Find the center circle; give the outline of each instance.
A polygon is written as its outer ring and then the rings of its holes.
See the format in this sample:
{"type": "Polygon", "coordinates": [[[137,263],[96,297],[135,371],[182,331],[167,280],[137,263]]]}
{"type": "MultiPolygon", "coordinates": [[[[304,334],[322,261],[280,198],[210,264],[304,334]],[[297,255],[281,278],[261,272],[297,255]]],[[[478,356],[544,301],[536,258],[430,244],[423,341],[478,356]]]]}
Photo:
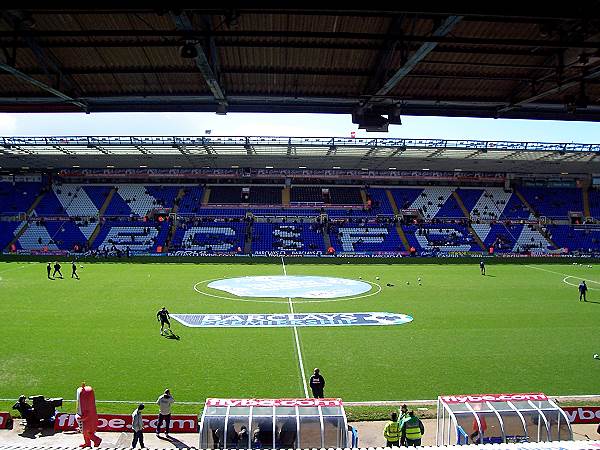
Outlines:
{"type": "Polygon", "coordinates": [[[210,282],[207,287],[227,292],[239,297],[284,298],[329,299],[354,296],[370,291],[372,287],[369,283],[357,280],[333,277],[311,276],[251,276],[223,279],[210,282]]]}

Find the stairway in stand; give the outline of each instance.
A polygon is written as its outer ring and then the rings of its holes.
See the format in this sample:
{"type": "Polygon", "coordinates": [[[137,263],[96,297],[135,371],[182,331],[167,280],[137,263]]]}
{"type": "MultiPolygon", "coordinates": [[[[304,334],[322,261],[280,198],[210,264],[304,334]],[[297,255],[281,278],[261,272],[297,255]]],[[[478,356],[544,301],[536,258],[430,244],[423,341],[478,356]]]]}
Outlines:
{"type": "MultiPolygon", "coordinates": [[[[458,204],[466,219],[470,221],[470,213],[466,208],[463,201],[458,192],[454,191],[452,194],[458,204]]],[[[470,224],[467,224],[467,228],[469,232],[473,238],[477,243],[480,246],[481,250],[486,251],[485,245],[479,236],[471,226],[470,224]]]]}

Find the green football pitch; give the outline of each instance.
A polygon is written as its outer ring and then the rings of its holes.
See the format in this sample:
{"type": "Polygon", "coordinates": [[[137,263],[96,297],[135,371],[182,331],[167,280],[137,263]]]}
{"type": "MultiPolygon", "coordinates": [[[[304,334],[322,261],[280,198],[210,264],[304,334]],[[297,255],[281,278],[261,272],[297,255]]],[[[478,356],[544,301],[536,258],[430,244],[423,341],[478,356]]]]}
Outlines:
{"type": "MultiPolygon", "coordinates": [[[[549,395],[596,394],[600,362],[591,356],[600,352],[600,268],[575,265],[528,265],[488,264],[486,277],[480,275],[478,261],[471,265],[286,264],[287,275],[317,275],[374,281],[380,276],[381,292],[366,298],[319,302],[294,301],[294,312],[384,312],[410,314],[415,320],[399,326],[297,327],[301,359],[308,379],[314,367],[319,367],[326,380],[325,395],[351,401],[433,399],[442,394],[491,393],[541,391],[549,395]],[[578,302],[577,284],[583,279],[589,280],[588,303],[578,302]]],[[[95,387],[97,400],[153,400],[168,386],[178,401],[201,402],[208,397],[302,397],[304,393],[299,357],[293,328],[188,328],[172,320],[172,326],[180,340],[161,337],[155,312],[164,305],[172,313],[289,313],[288,299],[273,303],[229,300],[207,296],[194,290],[194,285],[203,280],[258,275],[283,275],[282,264],[179,264],[83,263],[79,280],[70,279],[70,263],[63,266],[64,279],[47,280],[45,263],[0,263],[0,305],[3,322],[0,338],[0,399],[14,399],[20,394],[72,398],[82,380],[95,387]]],[[[224,294],[205,287],[204,292],[224,294]]]]}

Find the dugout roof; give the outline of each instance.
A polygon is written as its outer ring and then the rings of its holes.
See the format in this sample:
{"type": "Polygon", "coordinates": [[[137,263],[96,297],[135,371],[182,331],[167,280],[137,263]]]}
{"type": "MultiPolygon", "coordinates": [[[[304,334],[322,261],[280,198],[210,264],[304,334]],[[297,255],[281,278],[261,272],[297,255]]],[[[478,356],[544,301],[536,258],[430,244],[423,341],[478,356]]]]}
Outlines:
{"type": "Polygon", "coordinates": [[[355,435],[349,438],[347,419],[341,399],[313,399],[309,398],[287,399],[224,399],[208,398],[200,419],[199,448],[257,448],[253,443],[256,438],[260,444],[258,448],[288,449],[295,448],[349,448],[355,446],[355,435]],[[245,441],[239,442],[239,434],[242,428],[246,428],[245,441]]]}
{"type": "Polygon", "coordinates": [[[438,396],[436,445],[477,444],[496,444],[536,442],[569,441],[573,439],[573,434],[569,420],[564,411],[551,399],[544,393],[454,395],[438,396]]]}
{"type": "Polygon", "coordinates": [[[353,121],[364,128],[381,130],[401,121],[401,115],[422,115],[599,121],[600,113],[600,1],[568,2],[476,2],[420,2],[367,2],[338,10],[291,2],[242,4],[235,8],[224,2],[203,2],[195,9],[139,9],[105,5],[98,9],[73,8],[7,9],[0,11],[0,112],[125,111],[297,112],[353,114],[353,121]]]}

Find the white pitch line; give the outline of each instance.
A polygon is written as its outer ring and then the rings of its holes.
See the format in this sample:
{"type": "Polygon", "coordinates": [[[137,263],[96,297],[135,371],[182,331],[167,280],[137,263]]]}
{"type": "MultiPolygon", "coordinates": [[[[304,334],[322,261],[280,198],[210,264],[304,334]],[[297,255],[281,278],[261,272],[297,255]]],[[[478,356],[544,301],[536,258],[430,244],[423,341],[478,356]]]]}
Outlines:
{"type": "MultiPolygon", "coordinates": [[[[578,287],[578,284],[572,283],[571,283],[567,281],[569,278],[580,279],[580,278],[572,276],[567,276],[563,279],[563,283],[574,287],[578,287]]],[[[600,290],[599,288],[588,287],[589,290],[593,290],[597,291],[600,290]]],[[[591,280],[586,280],[591,283],[600,284],[600,282],[598,282],[591,280]]]]}
{"type": "Polygon", "coordinates": [[[584,277],[575,276],[564,273],[554,271],[542,268],[529,265],[524,265],[527,267],[534,269],[543,271],[560,275],[570,277],[584,279],[587,281],[589,281],[596,282],[594,281],[584,277]]]}
{"type": "MultiPolygon", "coordinates": [[[[214,298],[243,302],[268,303],[277,303],[281,304],[287,302],[287,300],[261,300],[245,298],[234,298],[217,295],[205,292],[198,289],[198,285],[210,283],[212,281],[221,280],[221,278],[217,279],[204,280],[197,283],[193,286],[194,291],[206,296],[214,298]]],[[[378,289],[373,292],[363,295],[352,297],[330,298],[313,300],[305,299],[297,303],[313,303],[336,302],[347,301],[370,297],[379,294],[383,288],[377,283],[366,280],[361,280],[375,287],[378,289]]]]}
{"type": "MultiPolygon", "coordinates": [[[[572,278],[581,280],[585,280],[591,283],[600,284],[600,282],[588,279],[584,277],[575,276],[542,268],[529,265],[524,265],[527,267],[543,271],[550,273],[556,274],[566,277],[562,280],[565,284],[576,287],[579,285],[568,282],[567,279],[572,278]]],[[[589,287],[588,289],[596,291],[600,289],[598,288],[589,287]]]]}
{"type": "MultiPolygon", "coordinates": [[[[301,374],[305,398],[309,398],[305,373],[300,345],[299,337],[297,327],[293,325],[293,329],[295,340],[296,349],[298,357],[299,369],[301,374]]],[[[291,314],[294,315],[293,303],[291,297],[288,297],[288,302],[291,314]]],[[[281,259],[284,275],[287,276],[287,273],[283,256],[282,255],[281,259]]]]}
{"type": "MultiPolygon", "coordinates": [[[[376,406],[395,405],[399,406],[403,404],[437,404],[437,399],[433,399],[429,400],[425,399],[414,399],[412,400],[396,400],[362,401],[344,401],[344,406],[376,406]]],[[[585,401],[600,400],[600,394],[589,394],[587,395],[567,395],[561,396],[549,395],[548,397],[555,400],[564,401],[585,401]]],[[[151,404],[155,400],[147,401],[117,400],[96,400],[96,403],[105,404],[138,404],[142,403],[147,404],[151,404]]],[[[177,401],[178,404],[189,405],[205,405],[204,401],[199,402],[181,401],[177,401]]],[[[0,398],[0,401],[7,401],[14,402],[16,398],[0,398]]],[[[63,399],[63,402],[68,403],[73,403],[77,400],[69,399],[63,399]]]]}
{"type": "MultiPolygon", "coordinates": [[[[305,373],[299,339],[297,328],[295,325],[293,328],[295,339],[296,348],[298,356],[299,368],[301,373],[304,393],[306,398],[309,398],[307,387],[307,383],[305,373]]],[[[291,298],[288,298],[289,302],[290,311],[292,315],[294,314],[293,305],[291,298]]]]}
{"type": "Polygon", "coordinates": [[[0,271],[0,273],[4,273],[10,271],[24,268],[26,267],[25,265],[21,265],[21,266],[10,268],[3,270],[0,271]]]}

